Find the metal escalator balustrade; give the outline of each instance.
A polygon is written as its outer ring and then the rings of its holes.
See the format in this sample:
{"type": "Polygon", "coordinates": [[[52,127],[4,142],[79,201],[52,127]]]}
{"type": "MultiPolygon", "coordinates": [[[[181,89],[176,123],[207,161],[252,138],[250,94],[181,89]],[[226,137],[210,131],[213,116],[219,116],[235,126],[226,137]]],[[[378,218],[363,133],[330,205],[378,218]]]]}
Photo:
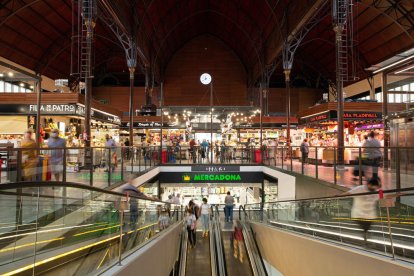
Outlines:
{"type": "Polygon", "coordinates": [[[414,188],[406,188],[386,191],[348,195],[334,197],[316,198],[304,200],[291,200],[265,203],[264,205],[258,204],[249,204],[244,206],[247,221],[264,223],[276,228],[327,241],[338,243],[344,246],[353,247],[383,256],[404,261],[414,262],[414,188]],[[360,205],[355,205],[355,200],[368,204],[373,200],[373,209],[370,216],[355,216],[356,208],[360,205]]]}
{"type": "Polygon", "coordinates": [[[71,275],[82,275],[95,274],[121,262],[123,258],[133,252],[160,232],[158,225],[158,219],[161,209],[171,207],[170,224],[183,221],[182,207],[147,198],[129,196],[129,203],[125,194],[100,189],[79,184],[68,183],[56,184],[52,187],[46,183],[19,183],[0,185],[0,274],[4,275],[33,274],[31,275],[64,273],[71,275]]]}
{"type": "Polygon", "coordinates": [[[247,213],[246,212],[244,206],[240,206],[239,211],[239,218],[241,226],[242,226],[244,239],[247,253],[250,260],[251,268],[253,275],[257,276],[262,275],[268,275],[267,271],[264,264],[262,257],[260,253],[260,250],[255,239],[254,234],[250,226],[247,213]]]}

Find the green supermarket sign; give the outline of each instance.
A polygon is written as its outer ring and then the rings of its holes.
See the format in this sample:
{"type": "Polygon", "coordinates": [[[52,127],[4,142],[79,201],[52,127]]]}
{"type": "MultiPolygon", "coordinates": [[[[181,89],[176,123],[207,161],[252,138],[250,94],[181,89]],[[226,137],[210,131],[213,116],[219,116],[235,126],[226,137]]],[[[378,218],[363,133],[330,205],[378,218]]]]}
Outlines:
{"type": "Polygon", "coordinates": [[[158,175],[160,183],[261,183],[264,177],[262,172],[162,172],[158,175]]]}
{"type": "Polygon", "coordinates": [[[203,181],[201,182],[210,181],[215,181],[213,182],[221,181],[225,182],[234,181],[238,182],[242,180],[242,178],[240,174],[194,174],[192,175],[188,174],[184,174],[183,177],[183,181],[186,182],[198,182],[203,181]]]}

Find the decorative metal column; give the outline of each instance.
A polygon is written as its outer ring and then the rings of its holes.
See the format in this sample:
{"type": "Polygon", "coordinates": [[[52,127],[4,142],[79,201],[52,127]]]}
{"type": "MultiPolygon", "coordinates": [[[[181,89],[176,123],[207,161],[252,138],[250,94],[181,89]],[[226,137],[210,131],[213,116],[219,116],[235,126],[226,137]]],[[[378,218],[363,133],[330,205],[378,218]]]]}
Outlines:
{"type": "Polygon", "coordinates": [[[35,87],[37,95],[37,102],[36,121],[36,134],[35,132],[36,138],[36,144],[39,149],[41,145],[40,129],[41,115],[41,95],[42,91],[41,84],[41,77],[42,76],[38,75],[38,78],[35,84],[35,87]]]}
{"type": "Polygon", "coordinates": [[[344,29],[342,25],[337,25],[333,28],[336,34],[336,78],[337,100],[337,120],[338,124],[337,133],[337,147],[338,151],[337,158],[337,165],[343,165],[344,163],[344,108],[343,85],[343,78],[341,70],[341,59],[342,53],[340,52],[342,47],[342,34],[344,29]]]}
{"type": "Polygon", "coordinates": [[[384,154],[383,152],[384,158],[384,169],[388,169],[389,165],[389,160],[388,155],[390,140],[390,132],[388,114],[388,99],[387,78],[387,73],[385,70],[382,74],[382,111],[384,130],[384,154]]]}
{"type": "Polygon", "coordinates": [[[284,72],[285,76],[286,92],[286,115],[287,133],[286,137],[287,141],[287,145],[289,148],[290,144],[290,126],[291,106],[291,101],[290,80],[290,76],[291,70],[289,69],[285,69],[284,72]]]}
{"type": "MultiPolygon", "coordinates": [[[[92,49],[94,30],[96,24],[97,8],[95,0],[82,0],[82,31],[81,54],[81,76],[85,82],[85,112],[84,131],[84,135],[85,147],[91,147],[91,115],[92,85],[92,80],[93,76],[92,71],[92,49]]],[[[87,160],[91,162],[88,157],[84,162],[88,164],[87,160]]]]}
{"type": "Polygon", "coordinates": [[[129,96],[129,134],[130,146],[133,146],[134,144],[133,125],[133,121],[134,109],[133,105],[134,97],[134,79],[135,67],[129,67],[130,77],[129,96]]]}
{"type": "Polygon", "coordinates": [[[352,27],[352,23],[348,22],[352,19],[352,0],[334,0],[332,3],[332,15],[335,34],[336,62],[336,74],[337,108],[337,118],[338,122],[337,137],[337,147],[338,151],[337,158],[337,165],[344,165],[344,99],[344,95],[343,91],[344,81],[348,79],[349,74],[348,69],[348,52],[352,47],[352,33],[350,30],[351,41],[348,41],[348,31],[347,27],[348,25],[352,27]]]}

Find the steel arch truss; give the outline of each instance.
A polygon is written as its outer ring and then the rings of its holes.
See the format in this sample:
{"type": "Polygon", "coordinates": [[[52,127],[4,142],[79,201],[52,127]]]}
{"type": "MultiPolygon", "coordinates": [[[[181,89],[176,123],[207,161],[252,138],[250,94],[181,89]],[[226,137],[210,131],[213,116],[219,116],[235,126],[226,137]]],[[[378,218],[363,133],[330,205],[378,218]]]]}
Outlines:
{"type": "Polygon", "coordinates": [[[324,17],[328,14],[329,7],[327,0],[326,0],[321,3],[321,5],[318,10],[311,16],[307,22],[298,32],[294,33],[289,37],[284,40],[283,45],[282,53],[283,69],[286,70],[291,70],[293,65],[294,57],[296,51],[300,45],[303,40],[309,32],[312,29],[320,22],[322,21],[324,17]]]}

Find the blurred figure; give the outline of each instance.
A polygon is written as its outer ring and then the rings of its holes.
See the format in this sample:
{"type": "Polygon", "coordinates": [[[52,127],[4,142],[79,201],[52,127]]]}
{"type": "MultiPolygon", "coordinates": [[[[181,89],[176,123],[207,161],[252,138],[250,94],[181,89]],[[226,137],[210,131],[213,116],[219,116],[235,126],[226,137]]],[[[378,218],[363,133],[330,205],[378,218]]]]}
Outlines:
{"type": "MultiPolygon", "coordinates": [[[[367,242],[367,233],[371,226],[373,219],[377,218],[377,208],[378,194],[368,194],[370,195],[356,196],[353,199],[353,204],[351,212],[351,218],[356,220],[364,232],[364,241],[367,242]]],[[[373,178],[365,185],[357,186],[344,194],[349,195],[361,193],[376,192],[380,187],[378,180],[379,179],[373,178]]]]}
{"type": "Polygon", "coordinates": [[[106,153],[107,159],[108,167],[106,171],[108,173],[110,169],[113,172],[115,170],[117,157],[116,154],[115,147],[116,149],[116,144],[114,140],[108,135],[110,134],[106,134],[105,137],[106,143],[105,141],[105,146],[107,149],[107,155],[106,153]]]}
{"type": "Polygon", "coordinates": [[[242,264],[243,262],[243,236],[242,229],[239,223],[236,223],[238,224],[234,227],[233,238],[233,246],[234,256],[236,259],[239,258],[239,260],[242,264]]]}
{"type": "Polygon", "coordinates": [[[63,171],[63,162],[66,160],[63,160],[64,156],[64,150],[63,150],[66,146],[66,140],[62,138],[59,137],[59,130],[54,128],[51,132],[50,138],[48,140],[48,148],[52,149],[50,152],[51,157],[50,160],[52,174],[54,175],[56,181],[60,181],[60,177],[63,171]]]}
{"type": "Polygon", "coordinates": [[[196,245],[196,221],[197,221],[192,209],[188,207],[187,211],[187,215],[185,219],[186,223],[186,227],[188,232],[188,238],[190,245],[191,248],[194,248],[196,245]]]}
{"type": "Polygon", "coordinates": [[[179,205],[181,204],[181,197],[180,193],[177,193],[175,197],[173,197],[173,203],[179,205]]]}
{"type": "Polygon", "coordinates": [[[301,144],[300,149],[302,156],[302,164],[306,164],[308,159],[309,149],[309,145],[308,140],[306,137],[301,144]]]}
{"type": "Polygon", "coordinates": [[[200,145],[201,149],[201,153],[202,163],[206,157],[206,156],[208,153],[209,143],[205,140],[207,139],[203,139],[203,141],[200,145]]]}
{"type": "Polygon", "coordinates": [[[161,212],[161,213],[158,219],[158,223],[160,231],[164,230],[164,229],[168,228],[170,221],[170,217],[169,217],[167,209],[164,207],[162,207],[161,212]]]}
{"type": "Polygon", "coordinates": [[[130,211],[130,225],[131,229],[135,229],[136,227],[137,222],[138,218],[138,199],[135,197],[147,197],[143,193],[138,190],[133,184],[132,186],[132,178],[130,178],[127,184],[123,185],[121,189],[124,194],[128,193],[129,197],[130,211]]]}
{"type": "Polygon", "coordinates": [[[190,155],[190,159],[192,159],[193,163],[196,163],[196,143],[194,139],[191,139],[189,143],[190,148],[189,151],[190,155]]]}
{"type": "Polygon", "coordinates": [[[369,138],[363,143],[364,153],[367,154],[368,164],[372,169],[372,178],[379,179],[378,174],[378,168],[382,157],[381,148],[381,144],[379,140],[375,137],[376,135],[374,131],[370,131],[369,138]]]}
{"type": "Polygon", "coordinates": [[[24,138],[21,142],[21,148],[25,149],[23,150],[22,151],[22,175],[23,181],[33,181],[36,175],[36,171],[38,163],[37,153],[36,146],[36,141],[32,138],[33,132],[33,130],[29,129],[24,133],[24,138]]]}

